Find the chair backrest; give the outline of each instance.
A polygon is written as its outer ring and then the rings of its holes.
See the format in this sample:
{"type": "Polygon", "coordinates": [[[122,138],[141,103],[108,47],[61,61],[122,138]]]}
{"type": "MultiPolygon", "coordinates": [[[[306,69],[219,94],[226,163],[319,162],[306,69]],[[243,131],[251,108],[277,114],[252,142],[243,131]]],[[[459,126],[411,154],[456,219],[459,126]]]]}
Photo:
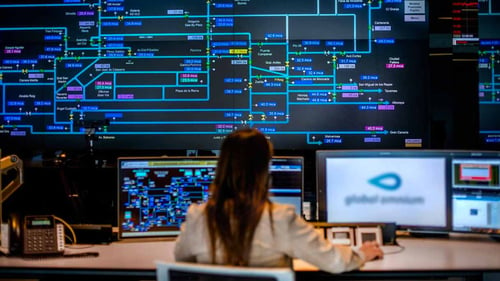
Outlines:
{"type": "Polygon", "coordinates": [[[180,281],[189,280],[193,281],[202,280],[233,281],[295,281],[295,275],[292,269],[288,268],[256,267],[241,267],[218,265],[212,265],[193,263],[156,261],[156,281],[180,281]]]}

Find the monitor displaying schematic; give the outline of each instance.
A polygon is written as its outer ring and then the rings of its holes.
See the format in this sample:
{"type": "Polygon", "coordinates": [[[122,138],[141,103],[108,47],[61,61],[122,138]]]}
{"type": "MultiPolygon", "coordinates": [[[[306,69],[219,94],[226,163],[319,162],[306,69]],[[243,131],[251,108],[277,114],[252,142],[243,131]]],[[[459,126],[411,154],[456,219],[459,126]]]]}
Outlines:
{"type": "MultiPolygon", "coordinates": [[[[209,198],[209,187],[215,177],[217,162],[217,156],[206,157],[118,157],[118,221],[120,239],[146,237],[165,237],[178,235],[189,205],[204,202],[209,198]]],[[[285,203],[294,205],[298,213],[302,213],[303,175],[303,157],[285,157],[275,156],[270,163],[270,171],[272,179],[270,189],[270,195],[273,202],[285,203]]]]}
{"type": "Polygon", "coordinates": [[[207,200],[209,193],[209,187],[215,176],[217,157],[123,157],[118,159],[118,212],[119,234],[120,239],[135,237],[152,237],[171,236],[179,233],[180,224],[184,221],[188,206],[193,203],[200,203],[207,200]]]}

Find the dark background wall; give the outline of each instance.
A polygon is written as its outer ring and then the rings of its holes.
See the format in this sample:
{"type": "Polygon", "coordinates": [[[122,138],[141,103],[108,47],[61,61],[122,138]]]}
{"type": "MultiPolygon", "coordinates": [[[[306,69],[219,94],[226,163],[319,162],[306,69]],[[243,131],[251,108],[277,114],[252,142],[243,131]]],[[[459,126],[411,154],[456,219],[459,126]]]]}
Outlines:
{"type": "MultiPolygon", "coordinates": [[[[189,151],[95,151],[93,155],[86,151],[63,152],[49,151],[41,155],[26,153],[25,164],[25,184],[4,204],[4,214],[14,211],[41,214],[56,214],[71,223],[83,224],[117,224],[116,201],[117,194],[115,161],[117,156],[150,155],[186,155],[189,151]]],[[[429,4],[430,18],[430,65],[428,72],[431,87],[430,95],[427,99],[429,120],[430,149],[479,149],[478,129],[477,59],[474,49],[457,51],[451,44],[451,1],[431,0],[429,4]]],[[[316,182],[314,150],[277,150],[276,155],[302,155],[305,159],[304,200],[315,203],[316,182]]],[[[211,151],[196,151],[200,154],[211,154],[211,151]]],[[[8,181],[11,175],[4,175],[4,182],[8,181]]]]}

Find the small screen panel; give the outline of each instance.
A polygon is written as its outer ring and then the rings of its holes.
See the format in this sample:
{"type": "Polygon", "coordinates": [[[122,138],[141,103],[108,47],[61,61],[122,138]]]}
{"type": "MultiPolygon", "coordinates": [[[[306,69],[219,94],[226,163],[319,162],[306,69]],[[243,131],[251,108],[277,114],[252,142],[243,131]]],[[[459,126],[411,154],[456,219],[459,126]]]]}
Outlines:
{"type": "Polygon", "coordinates": [[[399,229],[439,231],[447,230],[449,226],[448,201],[449,190],[447,182],[448,175],[447,164],[447,154],[443,152],[393,150],[389,151],[371,150],[359,151],[347,151],[317,151],[317,177],[320,221],[336,223],[377,222],[393,222],[397,224],[399,229]]]}
{"type": "Polygon", "coordinates": [[[294,206],[298,214],[302,215],[303,190],[304,174],[304,157],[299,157],[275,156],[272,160],[270,168],[271,177],[272,177],[270,190],[271,196],[271,201],[279,203],[290,204],[294,206]]]}
{"type": "MultiPolygon", "coordinates": [[[[209,196],[209,187],[214,178],[218,157],[118,157],[118,208],[119,234],[121,239],[137,237],[159,237],[174,236],[178,234],[188,208],[190,204],[206,202],[209,196]]],[[[302,214],[303,174],[303,157],[275,156],[270,163],[271,182],[270,191],[272,201],[294,205],[298,214],[302,214]]]]}
{"type": "Polygon", "coordinates": [[[463,232],[488,233],[489,234],[500,235],[500,153],[482,154],[476,157],[459,157],[452,160],[452,210],[453,214],[452,231],[463,232]]]}

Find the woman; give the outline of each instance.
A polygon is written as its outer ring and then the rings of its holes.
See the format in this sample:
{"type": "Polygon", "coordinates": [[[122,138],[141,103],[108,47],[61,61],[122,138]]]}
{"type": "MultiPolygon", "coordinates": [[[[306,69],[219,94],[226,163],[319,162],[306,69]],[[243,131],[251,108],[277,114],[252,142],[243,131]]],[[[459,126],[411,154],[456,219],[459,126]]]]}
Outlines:
{"type": "Polygon", "coordinates": [[[244,266],[282,267],[291,265],[292,258],[298,258],[310,263],[325,271],[335,273],[357,269],[365,262],[384,255],[374,242],[367,242],[356,251],[349,247],[333,245],[316,232],[312,226],[296,214],[294,207],[290,205],[273,203],[269,199],[268,189],[269,181],[269,165],[272,155],[272,145],[260,131],[248,128],[235,131],[228,135],[222,145],[216,171],[216,175],[211,187],[211,196],[206,203],[199,205],[191,205],[176,242],[175,257],[177,261],[244,266]]]}

